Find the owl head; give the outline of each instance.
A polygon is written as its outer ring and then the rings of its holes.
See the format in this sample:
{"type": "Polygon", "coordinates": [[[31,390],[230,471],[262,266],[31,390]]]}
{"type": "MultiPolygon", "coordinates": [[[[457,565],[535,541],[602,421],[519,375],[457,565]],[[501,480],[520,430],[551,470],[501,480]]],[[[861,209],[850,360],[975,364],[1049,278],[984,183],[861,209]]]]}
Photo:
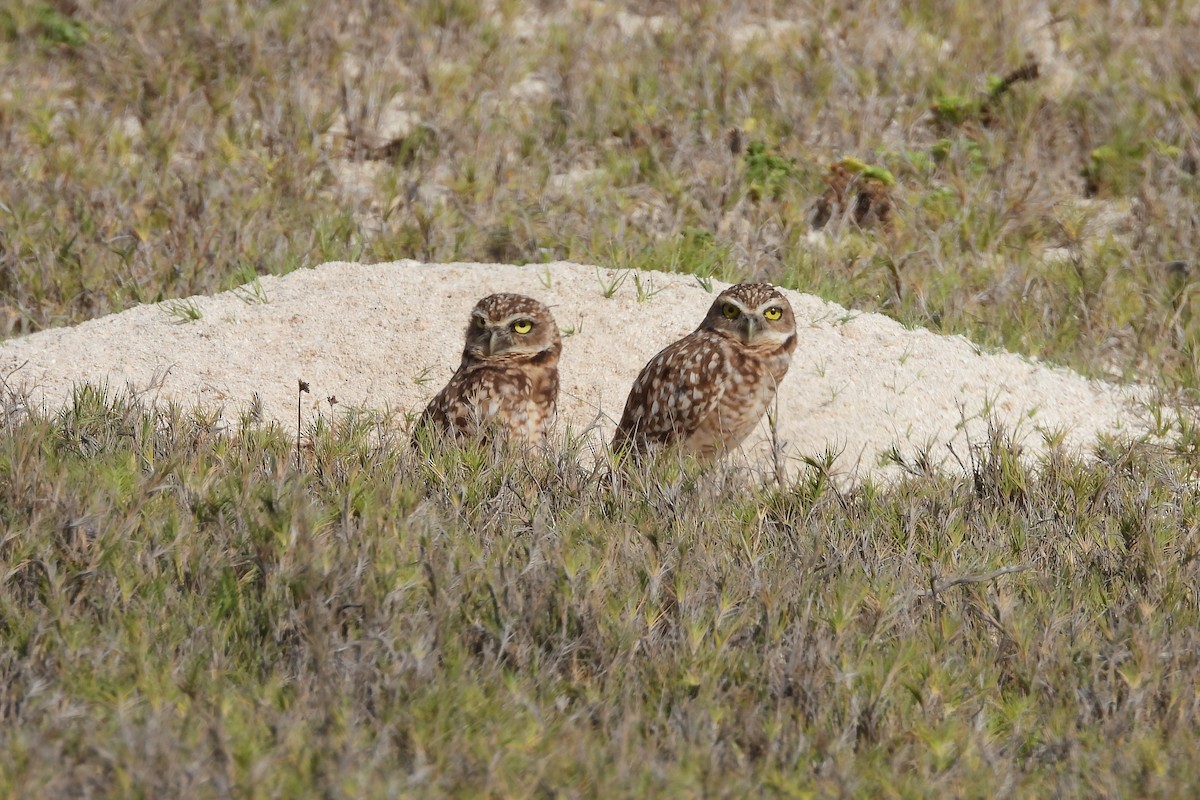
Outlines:
{"type": "Polygon", "coordinates": [[[464,358],[483,361],[508,360],[525,360],[540,357],[557,357],[561,345],[558,327],[549,309],[542,303],[524,295],[504,293],[497,293],[481,299],[472,310],[466,331],[464,358]]]}
{"type": "Polygon", "coordinates": [[[753,348],[771,349],[786,345],[795,335],[796,325],[792,309],[787,298],[770,284],[756,283],[742,283],[728,288],[717,297],[700,327],[705,330],[713,331],[753,348]]]}

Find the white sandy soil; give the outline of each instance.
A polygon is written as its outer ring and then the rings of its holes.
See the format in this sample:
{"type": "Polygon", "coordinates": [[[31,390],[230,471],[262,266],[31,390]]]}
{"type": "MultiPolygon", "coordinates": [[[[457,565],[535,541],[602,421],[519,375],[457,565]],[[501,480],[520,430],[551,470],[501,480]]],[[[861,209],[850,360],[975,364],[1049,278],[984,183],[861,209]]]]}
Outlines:
{"type": "MultiPolygon", "coordinates": [[[[527,293],[549,304],[565,337],[561,365],[560,426],[607,441],[634,377],[653,353],[696,327],[722,284],[715,281],[711,295],[691,276],[655,272],[627,273],[565,262],[525,267],[485,264],[425,264],[403,261],[376,265],[335,263],[261,280],[262,303],[246,288],[191,300],[202,318],[182,323],[167,303],[143,306],[68,328],[54,329],[0,343],[0,376],[10,389],[29,391],[35,402],[53,410],[69,400],[74,384],[91,381],[123,392],[128,386],[160,399],[220,408],[231,418],[247,410],[257,393],[265,417],[294,427],[298,378],[309,382],[313,393],[304,396],[304,416],[330,415],[329,396],[338,398],[335,414],[350,406],[417,413],[457,367],[468,313],[478,298],[499,291],[527,293]],[[619,280],[613,297],[605,298],[602,286],[619,280]]],[[[968,442],[984,441],[987,413],[1013,431],[1032,453],[1043,445],[1043,432],[1065,432],[1069,447],[1087,453],[1101,433],[1134,438],[1146,429],[1134,389],[1100,383],[1011,354],[984,354],[967,339],[905,328],[884,316],[850,311],[810,295],[787,291],[799,324],[799,347],[779,394],[778,435],[792,468],[830,449],[840,453],[834,470],[844,476],[895,474],[880,467],[880,454],[895,446],[906,456],[925,448],[935,461],[956,469],[948,444],[965,460],[968,442]]],[[[769,449],[766,423],[744,448],[751,461],[764,460],[769,449]]]]}

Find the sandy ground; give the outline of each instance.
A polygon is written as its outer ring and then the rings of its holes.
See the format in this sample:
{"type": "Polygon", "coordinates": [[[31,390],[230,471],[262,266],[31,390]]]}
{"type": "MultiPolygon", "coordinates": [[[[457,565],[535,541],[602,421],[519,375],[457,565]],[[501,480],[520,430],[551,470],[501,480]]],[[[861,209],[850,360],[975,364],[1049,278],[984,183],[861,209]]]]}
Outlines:
{"type": "MultiPolygon", "coordinates": [[[[103,383],[113,390],[148,390],[151,397],[221,408],[231,417],[246,410],[257,392],[265,416],[295,426],[297,379],[309,382],[313,393],[304,396],[304,415],[330,414],[329,396],[339,399],[334,414],[349,406],[417,413],[452,373],[458,362],[467,315],[477,299],[496,290],[526,293],[549,303],[565,336],[561,370],[560,426],[603,440],[610,436],[634,376],[655,351],[697,326],[714,297],[690,276],[654,272],[620,274],[602,268],[566,263],[522,267],[472,264],[429,265],[403,261],[376,265],[336,263],[260,280],[264,303],[245,289],[192,299],[202,318],[184,323],[168,310],[172,303],[143,306],[68,328],[50,330],[0,343],[0,378],[47,408],[62,406],[78,382],[103,383]],[[621,281],[613,296],[605,299],[602,284],[621,281]]],[[[968,440],[983,441],[988,410],[1036,453],[1045,432],[1065,431],[1068,446],[1086,453],[1102,432],[1131,437],[1145,433],[1144,416],[1131,389],[1099,383],[1010,354],[983,354],[965,338],[907,329],[882,315],[851,312],[810,295],[788,292],[799,324],[800,343],[779,397],[779,438],[793,468],[805,456],[837,451],[836,471],[843,476],[895,474],[880,467],[880,454],[895,446],[906,456],[926,448],[934,460],[956,470],[947,443],[965,458],[968,440]]],[[[769,449],[766,425],[745,445],[747,459],[764,459],[769,449]]]]}

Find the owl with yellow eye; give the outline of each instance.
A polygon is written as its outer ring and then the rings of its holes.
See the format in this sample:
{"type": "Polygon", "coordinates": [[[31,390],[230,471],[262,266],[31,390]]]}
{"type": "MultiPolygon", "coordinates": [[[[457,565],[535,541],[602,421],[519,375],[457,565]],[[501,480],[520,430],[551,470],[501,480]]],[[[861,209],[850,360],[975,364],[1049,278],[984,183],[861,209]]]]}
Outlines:
{"type": "Polygon", "coordinates": [[[614,451],[640,453],[656,448],[674,446],[703,460],[714,460],[740,445],[752,431],[776,396],[777,389],[787,372],[797,343],[796,322],[788,299],[770,284],[738,284],[727,289],[714,300],[698,329],[662,350],[645,365],[633,384],[612,443],[614,451]]]}
{"type": "Polygon", "coordinates": [[[416,427],[432,426],[453,436],[486,436],[498,432],[516,443],[535,444],[543,441],[547,427],[555,415],[559,386],[558,365],[561,349],[559,330],[549,309],[539,301],[523,295],[501,293],[482,298],[472,309],[460,365],[445,387],[428,403],[416,427]]]}

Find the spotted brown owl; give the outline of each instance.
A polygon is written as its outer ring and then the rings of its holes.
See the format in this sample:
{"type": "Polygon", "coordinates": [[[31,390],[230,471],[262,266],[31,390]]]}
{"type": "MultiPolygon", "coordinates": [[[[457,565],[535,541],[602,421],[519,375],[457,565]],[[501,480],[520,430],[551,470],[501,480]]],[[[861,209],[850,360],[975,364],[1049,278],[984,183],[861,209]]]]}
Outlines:
{"type": "Polygon", "coordinates": [[[644,451],[652,447],[675,445],[703,460],[711,460],[740,445],[762,418],[786,373],[797,343],[795,318],[788,300],[770,284],[739,284],[726,289],[714,301],[702,323],[694,332],[663,349],[643,368],[633,384],[612,444],[615,451],[644,451]]]}
{"type": "Polygon", "coordinates": [[[480,300],[472,310],[465,335],[465,346],[459,367],[448,383],[429,403],[418,422],[418,428],[429,424],[457,436],[486,435],[489,430],[503,431],[512,441],[532,444],[542,442],[547,427],[555,413],[559,384],[557,367],[561,349],[559,330],[549,309],[537,300],[519,294],[494,294],[480,300]]]}

